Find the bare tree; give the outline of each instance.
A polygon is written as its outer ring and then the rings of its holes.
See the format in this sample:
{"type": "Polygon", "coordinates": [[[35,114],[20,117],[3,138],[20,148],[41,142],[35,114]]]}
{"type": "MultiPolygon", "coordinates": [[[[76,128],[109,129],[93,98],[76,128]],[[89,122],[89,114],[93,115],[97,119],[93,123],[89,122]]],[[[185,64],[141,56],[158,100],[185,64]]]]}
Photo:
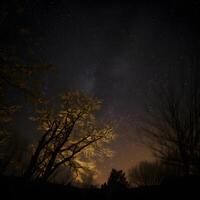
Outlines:
{"type": "Polygon", "coordinates": [[[198,66],[195,66],[188,69],[186,73],[180,70],[180,76],[176,80],[166,81],[156,85],[153,90],[153,97],[154,102],[148,107],[147,120],[142,124],[143,129],[146,133],[145,135],[148,143],[156,156],[164,162],[168,164],[177,166],[178,165],[182,167],[184,174],[197,173],[200,168],[200,128],[199,124],[200,120],[200,92],[199,73],[198,66]]]}
{"type": "Polygon", "coordinates": [[[159,162],[154,162],[142,161],[137,165],[129,170],[128,176],[129,180],[130,183],[135,186],[144,186],[157,185],[161,184],[164,179],[169,176],[175,176],[179,175],[179,171],[178,168],[170,167],[167,166],[159,162]]]}
{"type": "Polygon", "coordinates": [[[101,102],[95,98],[90,97],[81,93],[75,92],[69,93],[62,95],[61,110],[56,113],[51,112],[49,108],[39,111],[39,117],[35,120],[39,120],[39,128],[42,132],[41,138],[36,146],[28,167],[25,173],[25,177],[31,179],[38,179],[44,181],[48,181],[55,172],[61,167],[72,168],[78,176],[81,174],[77,173],[82,170],[94,167],[91,158],[98,155],[106,155],[108,156],[112,153],[104,145],[112,140],[114,135],[111,127],[107,126],[103,127],[98,127],[94,114],[100,107],[101,102]]]}

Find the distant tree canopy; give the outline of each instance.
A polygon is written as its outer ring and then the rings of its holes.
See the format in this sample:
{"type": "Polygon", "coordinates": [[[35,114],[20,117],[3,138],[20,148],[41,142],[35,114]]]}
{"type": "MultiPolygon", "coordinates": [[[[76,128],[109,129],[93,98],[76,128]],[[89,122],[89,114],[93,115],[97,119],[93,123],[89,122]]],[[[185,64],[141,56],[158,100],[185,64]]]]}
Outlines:
{"type": "Polygon", "coordinates": [[[14,129],[12,127],[12,122],[14,114],[19,111],[22,106],[19,99],[22,99],[22,97],[31,101],[31,103],[35,103],[41,101],[41,97],[42,91],[41,86],[41,81],[43,77],[36,79],[36,75],[39,73],[41,76],[41,71],[46,71],[47,68],[49,68],[49,65],[34,65],[28,66],[18,63],[5,55],[5,52],[0,52],[0,152],[1,150],[0,159],[0,173],[2,173],[6,167],[10,160],[13,154],[11,147],[13,148],[16,145],[10,144],[15,141],[13,139],[13,133],[14,129]]]}
{"type": "Polygon", "coordinates": [[[178,173],[180,173],[178,168],[170,167],[158,162],[154,162],[142,161],[137,165],[129,170],[128,177],[130,184],[132,184],[134,186],[144,186],[159,185],[166,177],[173,176],[181,175],[178,173]]]}
{"type": "Polygon", "coordinates": [[[13,134],[13,130],[11,122],[12,122],[14,114],[19,111],[25,99],[32,104],[37,104],[42,101],[43,91],[43,86],[42,81],[44,78],[45,73],[53,66],[46,64],[24,64],[20,59],[15,57],[14,55],[10,55],[10,51],[2,50],[2,52],[0,48],[0,148],[1,152],[0,159],[3,162],[0,162],[1,169],[5,168],[11,158],[9,151],[5,149],[9,146],[15,147],[8,143],[12,141],[13,134]]]}
{"type": "Polygon", "coordinates": [[[38,122],[38,128],[41,132],[41,136],[37,144],[33,145],[33,154],[28,167],[25,172],[24,176],[29,179],[45,181],[50,180],[55,173],[59,173],[60,168],[73,169],[77,178],[81,181],[81,175],[87,169],[93,170],[95,166],[93,160],[94,157],[103,156],[111,156],[111,151],[104,145],[109,142],[115,137],[112,128],[108,125],[103,125],[98,123],[95,116],[95,112],[100,108],[101,102],[97,99],[78,92],[67,92],[61,98],[60,108],[54,108],[47,106],[37,111],[37,116],[31,119],[38,122]]]}
{"type": "Polygon", "coordinates": [[[21,15],[24,11],[28,1],[23,1],[14,0],[13,2],[5,1],[0,2],[0,41],[0,175],[6,169],[17,149],[14,150],[17,144],[13,144],[17,141],[14,137],[14,130],[12,122],[15,113],[20,110],[25,99],[32,103],[37,103],[41,101],[43,92],[43,85],[42,81],[46,73],[52,66],[43,62],[39,61],[38,56],[33,56],[31,52],[33,45],[31,34],[25,26],[21,23],[21,15]]]}
{"type": "Polygon", "coordinates": [[[121,170],[112,169],[112,170],[108,179],[107,183],[104,183],[102,186],[103,189],[107,189],[114,190],[124,189],[128,187],[129,185],[128,181],[126,179],[125,173],[121,170]]]}
{"type": "Polygon", "coordinates": [[[149,105],[147,114],[148,118],[142,122],[142,129],[145,133],[147,144],[150,146],[157,158],[169,165],[180,166],[184,175],[192,174],[200,174],[200,101],[200,72],[198,66],[193,66],[185,71],[181,69],[179,73],[179,76],[176,81],[172,80],[163,81],[163,83],[157,84],[153,89],[153,101],[151,105],[149,105]]]}

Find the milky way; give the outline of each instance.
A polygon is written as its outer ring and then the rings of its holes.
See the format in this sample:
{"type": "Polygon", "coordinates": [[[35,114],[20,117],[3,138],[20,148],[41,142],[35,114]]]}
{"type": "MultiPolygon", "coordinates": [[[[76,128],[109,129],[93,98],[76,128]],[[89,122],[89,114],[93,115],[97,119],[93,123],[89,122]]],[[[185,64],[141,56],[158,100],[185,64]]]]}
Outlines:
{"type": "Polygon", "coordinates": [[[189,5],[176,3],[176,1],[167,1],[163,4],[134,1],[136,3],[101,3],[95,5],[90,3],[86,4],[70,4],[65,1],[50,1],[46,3],[38,1],[33,1],[33,3],[27,6],[26,16],[24,21],[35,33],[35,38],[42,37],[39,47],[36,51],[46,62],[56,64],[58,67],[57,75],[49,76],[46,90],[48,95],[70,89],[83,90],[103,100],[102,118],[114,120],[117,124],[117,132],[119,136],[111,145],[115,153],[113,158],[98,162],[98,168],[102,174],[98,177],[98,182],[104,182],[112,168],[122,169],[126,170],[140,161],[152,158],[150,152],[143,146],[139,144],[137,139],[141,137],[135,128],[135,123],[144,113],[144,104],[148,103],[146,95],[151,81],[158,77],[162,78],[173,67],[189,63],[193,56],[198,56],[199,42],[198,18],[199,14],[199,5],[196,0],[189,5]]]}

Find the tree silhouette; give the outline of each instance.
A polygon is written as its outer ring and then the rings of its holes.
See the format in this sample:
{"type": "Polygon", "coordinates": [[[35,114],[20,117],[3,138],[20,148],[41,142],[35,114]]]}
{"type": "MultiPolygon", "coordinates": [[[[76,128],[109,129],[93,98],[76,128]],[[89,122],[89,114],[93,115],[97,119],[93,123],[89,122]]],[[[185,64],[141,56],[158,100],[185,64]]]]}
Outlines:
{"type": "Polygon", "coordinates": [[[126,179],[125,173],[121,170],[112,169],[112,170],[108,179],[107,183],[106,183],[101,187],[103,188],[115,191],[116,190],[124,189],[128,187],[129,185],[127,180],[126,179]]]}
{"type": "Polygon", "coordinates": [[[180,174],[179,169],[177,168],[167,166],[159,162],[154,162],[142,161],[137,165],[129,170],[128,178],[130,183],[135,186],[143,186],[160,185],[165,178],[171,176],[179,176],[180,174]]]}
{"type": "Polygon", "coordinates": [[[184,71],[176,81],[176,85],[173,81],[166,81],[153,89],[153,95],[154,102],[149,106],[147,114],[148,118],[142,125],[143,129],[146,133],[146,138],[150,146],[154,153],[161,161],[171,165],[177,165],[181,167],[184,174],[199,173],[200,167],[200,128],[199,124],[200,116],[200,91],[199,72],[198,65],[190,68],[184,73],[184,71]]]}
{"type": "Polygon", "coordinates": [[[94,168],[94,164],[92,161],[93,156],[110,156],[112,152],[103,145],[113,140],[114,135],[111,126],[106,126],[102,127],[97,124],[94,112],[100,108],[101,102],[97,99],[78,92],[68,92],[62,96],[61,107],[59,111],[52,110],[48,107],[38,111],[38,116],[32,119],[39,122],[39,128],[42,133],[42,135],[38,143],[34,148],[34,152],[30,161],[30,163],[24,175],[27,179],[38,179],[42,181],[50,180],[51,176],[62,167],[73,169],[78,179],[81,179],[80,175],[84,172],[84,169],[90,169],[94,168]]]}

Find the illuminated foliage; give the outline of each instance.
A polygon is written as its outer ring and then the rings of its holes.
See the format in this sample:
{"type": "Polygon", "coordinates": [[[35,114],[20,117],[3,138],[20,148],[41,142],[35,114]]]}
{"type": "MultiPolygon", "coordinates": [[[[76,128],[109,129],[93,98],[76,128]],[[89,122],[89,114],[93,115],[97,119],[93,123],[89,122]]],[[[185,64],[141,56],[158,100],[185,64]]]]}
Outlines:
{"type": "Polygon", "coordinates": [[[104,146],[105,144],[110,142],[114,137],[113,130],[110,126],[106,125],[103,127],[98,124],[95,116],[95,112],[100,109],[101,102],[97,99],[78,92],[68,92],[61,97],[61,103],[60,110],[56,111],[47,107],[37,111],[37,116],[30,119],[35,120],[40,124],[38,128],[42,134],[38,144],[34,147],[34,152],[27,170],[25,173],[25,177],[32,179],[39,179],[45,181],[49,180],[54,173],[59,170],[60,167],[72,168],[81,183],[81,175],[86,170],[93,170],[95,167],[93,159],[102,156],[111,156],[111,151],[104,146]]]}

